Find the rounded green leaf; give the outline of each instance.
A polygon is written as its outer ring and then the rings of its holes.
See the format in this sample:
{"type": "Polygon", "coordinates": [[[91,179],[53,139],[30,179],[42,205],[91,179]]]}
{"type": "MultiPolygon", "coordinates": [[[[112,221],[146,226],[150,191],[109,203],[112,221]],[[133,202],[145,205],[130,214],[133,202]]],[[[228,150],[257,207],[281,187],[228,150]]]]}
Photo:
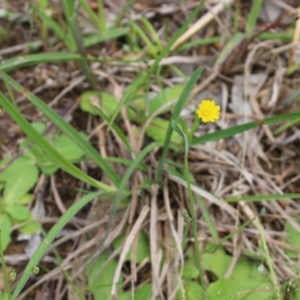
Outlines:
{"type": "Polygon", "coordinates": [[[84,154],[83,150],[76,145],[67,135],[63,134],[54,140],[54,141],[53,145],[56,150],[70,161],[76,161],[80,159],[84,154]]]}
{"type": "Polygon", "coordinates": [[[136,300],[140,300],[151,299],[152,289],[152,285],[150,284],[144,284],[136,290],[134,299],[136,300]]]}
{"type": "Polygon", "coordinates": [[[186,264],[185,265],[183,271],[183,275],[181,275],[185,278],[192,279],[196,279],[199,275],[199,270],[195,265],[190,262],[186,264]]]}
{"type": "MultiPolygon", "coordinates": [[[[94,106],[93,104],[100,105],[100,102],[98,97],[98,93],[94,91],[87,91],[82,94],[81,99],[80,106],[82,110],[89,113],[93,115],[98,115],[97,111],[94,106]]],[[[100,94],[101,98],[101,106],[104,110],[105,113],[109,116],[111,116],[116,109],[117,107],[118,102],[116,98],[108,93],[103,92],[100,94]]]]}
{"type": "MultiPolygon", "coordinates": [[[[164,141],[166,136],[167,129],[169,125],[169,121],[162,119],[158,118],[154,118],[149,126],[147,127],[146,132],[149,137],[153,138],[154,141],[164,141]]],[[[175,132],[173,132],[171,136],[171,142],[174,144],[178,145],[182,142],[182,138],[175,132]]]]}
{"type": "Polygon", "coordinates": [[[20,205],[14,204],[10,204],[5,207],[5,211],[9,214],[12,219],[16,221],[23,221],[27,220],[30,216],[30,212],[27,207],[20,205]]]}
{"type": "MultiPolygon", "coordinates": [[[[183,282],[184,286],[184,289],[182,289],[178,290],[176,298],[178,300],[184,299],[188,300],[192,300],[207,299],[207,298],[205,295],[205,291],[203,287],[198,283],[193,281],[188,280],[183,282]]],[[[218,298],[211,298],[214,300],[218,300],[218,298]]]]}
{"type": "MultiPolygon", "coordinates": [[[[113,281],[114,276],[117,266],[117,262],[114,258],[107,263],[107,261],[110,255],[106,253],[102,253],[96,260],[92,260],[90,264],[87,267],[85,272],[88,278],[88,288],[93,294],[95,300],[109,299],[113,281]],[[104,269],[101,267],[105,265],[104,269]]],[[[120,284],[123,279],[122,275],[120,278],[120,284]]]]}
{"type": "MultiPolygon", "coordinates": [[[[152,114],[164,105],[169,102],[177,100],[182,92],[184,87],[184,85],[175,85],[175,86],[168,88],[166,88],[156,95],[157,96],[150,101],[149,110],[150,115],[152,114]]],[[[172,106],[170,106],[165,110],[160,113],[164,113],[167,111],[172,109],[172,106]]]]}
{"type": "MultiPolygon", "coordinates": [[[[136,257],[136,261],[138,265],[140,263],[147,257],[151,258],[150,257],[150,248],[148,236],[142,231],[139,234],[137,248],[136,257]]],[[[113,244],[113,247],[116,249],[122,245],[124,241],[125,237],[123,236],[121,236],[115,240],[113,244]]],[[[129,261],[131,260],[131,253],[130,250],[126,257],[126,260],[129,261]]]]}
{"type": "Polygon", "coordinates": [[[29,194],[26,194],[24,195],[16,201],[16,204],[27,204],[31,203],[33,199],[33,195],[29,194]]]}
{"type": "Polygon", "coordinates": [[[274,291],[272,291],[272,287],[270,284],[269,280],[265,280],[261,278],[257,279],[253,278],[255,279],[250,280],[246,280],[242,279],[238,280],[236,279],[221,279],[209,285],[208,292],[210,299],[223,300],[233,299],[236,300],[260,300],[273,299],[274,291]]]}
{"type": "Polygon", "coordinates": [[[14,203],[18,201],[22,196],[32,189],[37,181],[38,177],[38,170],[34,164],[25,158],[21,157],[12,163],[7,169],[5,173],[6,180],[6,184],[4,190],[3,196],[3,200],[7,203],[14,203]]]}
{"type": "Polygon", "coordinates": [[[28,219],[27,218],[26,223],[19,228],[19,232],[25,234],[32,234],[37,232],[41,230],[41,225],[39,221],[35,219],[31,214],[28,219]]]}

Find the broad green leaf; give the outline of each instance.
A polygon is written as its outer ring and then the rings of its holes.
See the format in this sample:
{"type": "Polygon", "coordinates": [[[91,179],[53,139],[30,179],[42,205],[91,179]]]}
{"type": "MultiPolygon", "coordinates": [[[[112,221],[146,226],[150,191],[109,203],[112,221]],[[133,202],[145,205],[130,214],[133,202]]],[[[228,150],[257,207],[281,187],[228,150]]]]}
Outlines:
{"type": "Polygon", "coordinates": [[[118,300],[132,300],[132,295],[131,291],[126,291],[120,290],[122,291],[118,291],[118,300]]]}
{"type": "Polygon", "coordinates": [[[136,290],[134,299],[136,300],[140,300],[151,299],[152,289],[152,285],[150,284],[144,284],[136,290]]]}
{"type": "Polygon", "coordinates": [[[34,197],[30,194],[26,194],[24,195],[15,202],[15,204],[28,204],[32,202],[33,198],[34,197]]]}
{"type": "Polygon", "coordinates": [[[12,219],[18,221],[23,221],[27,220],[30,216],[30,212],[27,207],[20,205],[14,204],[10,204],[5,207],[5,211],[9,214],[12,219]]]}
{"type": "MultiPolygon", "coordinates": [[[[165,104],[169,102],[177,100],[182,92],[184,87],[184,85],[176,85],[170,88],[167,88],[158,93],[156,97],[150,101],[149,107],[149,111],[150,115],[152,114],[165,104]]],[[[163,113],[172,109],[173,108],[169,106],[166,110],[161,112],[163,113]]]]}
{"type": "MultiPolygon", "coordinates": [[[[188,300],[192,300],[207,299],[204,288],[198,283],[193,281],[187,280],[183,280],[184,288],[183,290],[180,289],[177,293],[176,299],[179,300],[185,299],[188,300]]],[[[218,298],[213,298],[213,300],[218,300],[218,298]]]]}
{"type": "Polygon", "coordinates": [[[48,4],[48,0],[38,0],[38,4],[39,8],[46,10],[45,9],[47,8],[48,4]]]}
{"type": "MultiPolygon", "coordinates": [[[[31,149],[33,148],[33,143],[28,140],[29,139],[25,139],[20,143],[19,148],[20,151],[24,151],[24,157],[28,157],[26,158],[31,159],[34,161],[35,161],[35,149],[31,149]]],[[[46,127],[47,126],[43,123],[39,122],[32,122],[31,125],[37,132],[41,134],[45,131],[46,127]]]]}
{"type": "MultiPolygon", "coordinates": [[[[98,98],[97,92],[91,91],[86,91],[81,95],[81,99],[80,106],[82,110],[89,113],[93,115],[99,115],[95,106],[93,103],[100,105],[100,102],[98,98]]],[[[99,95],[101,95],[101,104],[104,111],[107,116],[109,117],[113,114],[117,107],[117,99],[113,96],[105,92],[103,92],[99,95]]]]}
{"type": "MultiPolygon", "coordinates": [[[[41,225],[39,221],[31,215],[30,215],[28,219],[26,221],[24,225],[23,225],[18,229],[20,233],[27,234],[32,234],[37,232],[41,230],[41,225]]],[[[24,223],[23,221],[22,223],[24,223]]]]}
{"type": "Polygon", "coordinates": [[[49,175],[49,176],[54,174],[59,168],[50,161],[45,157],[39,157],[37,161],[38,165],[41,170],[45,175],[49,175]]]}
{"type": "MultiPolygon", "coordinates": [[[[141,263],[146,257],[150,258],[150,250],[149,239],[147,235],[142,231],[139,234],[137,248],[136,256],[136,260],[137,264],[141,263]]],[[[116,249],[122,245],[124,241],[125,237],[124,235],[116,239],[113,244],[114,248],[116,249]]],[[[129,261],[131,260],[131,252],[129,252],[126,257],[126,260],[129,261]]]]}
{"type": "MultiPolygon", "coordinates": [[[[84,155],[84,151],[73,142],[67,135],[63,134],[61,135],[53,141],[53,147],[62,155],[72,162],[77,161],[84,155]]],[[[82,134],[83,138],[84,137],[86,136],[82,134]]]]}
{"type": "MultiPolygon", "coordinates": [[[[285,233],[286,231],[287,236],[285,241],[286,243],[295,247],[299,249],[298,252],[288,249],[285,250],[286,253],[292,258],[296,258],[299,256],[300,250],[300,245],[299,232],[288,222],[286,222],[285,233]]],[[[298,219],[298,223],[300,223],[299,221],[298,219]]]]}
{"type": "MultiPolygon", "coordinates": [[[[113,281],[114,276],[118,262],[114,259],[110,260],[107,264],[107,261],[110,255],[106,253],[102,253],[97,259],[92,261],[87,267],[85,272],[87,276],[88,280],[88,288],[93,294],[95,300],[109,299],[113,281]],[[106,266],[103,268],[104,264],[106,266]]],[[[121,283],[123,279],[121,275],[119,283],[121,283]]]]}
{"type": "Polygon", "coordinates": [[[32,122],[31,125],[38,133],[42,133],[44,130],[45,132],[46,126],[44,123],[40,122],[32,122]]]}
{"type": "Polygon", "coordinates": [[[9,297],[9,295],[8,294],[3,292],[3,294],[0,290],[0,300],[10,300],[9,297]]]}
{"type": "Polygon", "coordinates": [[[226,300],[230,299],[235,300],[262,300],[273,299],[274,293],[270,288],[270,281],[266,280],[263,278],[247,280],[240,278],[239,280],[229,279],[220,279],[215,282],[211,283],[208,289],[208,294],[210,299],[217,300],[226,300]]]}
{"type": "Polygon", "coordinates": [[[225,253],[224,249],[222,247],[218,247],[218,248],[214,250],[211,252],[205,252],[202,257],[203,261],[203,265],[204,269],[209,271],[213,273],[216,277],[220,278],[223,277],[231,261],[231,257],[225,253]]]}
{"type": "MultiPolygon", "coordinates": [[[[54,148],[63,156],[68,160],[71,162],[77,162],[82,158],[84,154],[83,150],[66,135],[62,134],[54,140],[53,145],[54,148]]],[[[48,175],[51,175],[55,173],[58,169],[59,168],[55,165],[44,156],[40,157],[40,155],[37,159],[39,166],[43,172],[44,173],[48,175]]]]}
{"type": "Polygon", "coordinates": [[[6,179],[6,184],[3,195],[3,200],[7,203],[13,203],[17,201],[33,187],[37,181],[38,177],[38,170],[35,165],[31,163],[28,159],[21,157],[12,163],[7,169],[5,173],[6,179]]]}
{"type": "MultiPolygon", "coordinates": [[[[169,125],[169,121],[159,118],[154,118],[146,130],[147,135],[150,137],[155,141],[164,141],[165,139],[167,130],[169,125]]],[[[173,145],[178,145],[182,142],[182,138],[175,132],[173,132],[170,140],[173,145]]]]}
{"type": "Polygon", "coordinates": [[[10,243],[11,239],[10,234],[11,236],[11,222],[9,216],[6,214],[0,214],[0,226],[1,238],[3,250],[4,251],[10,243]]]}
{"type": "Polygon", "coordinates": [[[191,279],[195,279],[199,277],[199,271],[195,264],[190,261],[184,265],[183,274],[182,273],[183,278],[191,279]]]}
{"type": "MultiPolygon", "coordinates": [[[[208,270],[213,273],[216,277],[221,278],[224,276],[230,264],[232,257],[226,254],[223,248],[219,247],[218,248],[208,247],[214,250],[203,253],[203,265],[205,270],[208,270]]],[[[253,279],[262,280],[267,277],[266,274],[261,274],[258,270],[259,263],[252,262],[246,259],[240,258],[233,271],[230,278],[238,280],[248,280],[253,279]]]]}

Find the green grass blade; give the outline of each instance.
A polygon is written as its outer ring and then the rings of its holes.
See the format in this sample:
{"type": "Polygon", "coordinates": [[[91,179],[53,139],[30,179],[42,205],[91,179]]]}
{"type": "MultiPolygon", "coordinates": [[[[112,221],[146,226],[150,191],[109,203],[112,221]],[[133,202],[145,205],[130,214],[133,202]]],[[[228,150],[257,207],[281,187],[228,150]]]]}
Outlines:
{"type": "Polygon", "coordinates": [[[50,17],[36,6],[32,4],[30,6],[32,10],[36,13],[47,26],[48,27],[52,29],[55,33],[63,42],[71,52],[74,52],[76,49],[74,42],[66,32],[50,17]]]}
{"type": "Polygon", "coordinates": [[[174,108],[169,124],[166,134],[163,148],[161,157],[158,166],[156,170],[156,181],[159,182],[161,181],[163,166],[164,162],[165,162],[168,150],[170,143],[171,136],[173,131],[172,124],[172,122],[176,120],[179,116],[181,111],[182,111],[183,107],[187,100],[193,88],[200,76],[202,72],[203,68],[198,68],[192,75],[181,94],[174,108]]]}
{"type": "Polygon", "coordinates": [[[244,196],[241,195],[233,197],[226,199],[226,202],[231,203],[235,203],[241,201],[249,202],[266,201],[273,201],[283,199],[300,199],[300,194],[295,193],[292,193],[288,194],[276,194],[264,195],[244,196]]]}
{"type": "Polygon", "coordinates": [[[298,124],[300,121],[300,115],[299,117],[291,120],[287,122],[281,126],[276,130],[274,131],[274,135],[278,135],[285,131],[289,128],[293,126],[298,124]]]}
{"type": "Polygon", "coordinates": [[[130,22],[130,24],[132,28],[135,32],[142,40],[143,41],[148,52],[154,56],[157,51],[157,47],[153,44],[144,31],[141,27],[134,22],[130,22]]]}
{"type": "Polygon", "coordinates": [[[300,114],[300,111],[295,113],[283,114],[283,115],[267,118],[262,121],[256,122],[252,122],[236,126],[226,129],[220,130],[216,132],[207,134],[200,137],[194,138],[192,141],[192,146],[200,144],[203,144],[210,141],[214,141],[230,137],[243,132],[257,127],[262,125],[263,124],[267,125],[277,123],[288,120],[289,119],[299,118],[300,114]]]}
{"type": "Polygon", "coordinates": [[[101,29],[101,23],[98,17],[91,8],[91,7],[88,1],[84,0],[79,0],[79,2],[83,9],[85,10],[89,17],[94,23],[98,28],[100,31],[101,29]]]}
{"type": "Polygon", "coordinates": [[[22,129],[32,142],[41,149],[46,156],[50,160],[59,167],[68,173],[82,181],[87,183],[91,185],[104,191],[114,191],[114,188],[102,183],[97,181],[89,176],[81,170],[71,163],[64,157],[41,136],[30,124],[23,116],[13,104],[6,98],[2,92],[0,92],[0,104],[12,118],[22,129]]]}
{"type": "Polygon", "coordinates": [[[89,156],[95,161],[102,170],[115,185],[118,186],[121,180],[111,168],[108,164],[100,155],[94,147],[89,143],[68,123],[55,112],[51,109],[40,99],[36,96],[27,91],[24,91],[24,88],[8,75],[1,71],[0,72],[1,77],[16,90],[24,94],[38,109],[71,139],[89,156]]]}
{"type": "Polygon", "coordinates": [[[248,37],[252,34],[257,22],[258,17],[260,13],[263,2],[263,0],[254,0],[252,5],[250,13],[247,20],[246,27],[246,33],[248,37]]]}
{"type": "Polygon", "coordinates": [[[147,32],[149,33],[152,39],[155,43],[155,44],[159,49],[159,51],[161,51],[163,47],[161,41],[160,37],[159,37],[157,32],[155,28],[153,26],[148,19],[144,18],[141,18],[140,21],[141,22],[143,23],[145,27],[147,32]]]}
{"type": "Polygon", "coordinates": [[[106,18],[106,16],[104,6],[103,0],[99,0],[97,1],[98,5],[98,16],[100,24],[100,31],[105,32],[107,31],[106,18]]]}
{"type": "Polygon", "coordinates": [[[221,41],[221,36],[214,36],[216,37],[204,38],[199,39],[189,42],[183,44],[183,45],[176,49],[176,52],[181,52],[190,49],[190,48],[202,45],[207,45],[216,43],[220,41],[221,41]]]}
{"type": "Polygon", "coordinates": [[[32,273],[32,269],[37,266],[40,261],[47,251],[47,250],[55,238],[58,234],[69,221],[81,209],[87,204],[100,195],[104,196],[105,194],[99,192],[91,193],[83,197],[74,203],[61,217],[52,228],[29,261],[12,295],[11,300],[16,300],[32,273]]]}
{"type": "Polygon", "coordinates": [[[118,188],[114,203],[115,204],[115,208],[119,205],[121,198],[124,193],[125,188],[130,178],[134,171],[139,165],[144,157],[151,151],[155,148],[158,148],[164,145],[160,142],[153,142],[145,147],[136,157],[135,159],[129,167],[126,172],[122,179],[122,180],[118,188]]]}
{"type": "Polygon", "coordinates": [[[214,240],[214,242],[218,242],[219,240],[218,232],[214,221],[209,211],[208,210],[205,200],[201,197],[199,195],[195,194],[195,198],[196,198],[198,203],[204,220],[206,224],[208,229],[212,236],[214,240]]]}
{"type": "Polygon", "coordinates": [[[30,66],[39,64],[40,63],[45,63],[71,61],[80,61],[84,59],[79,54],[62,52],[53,52],[51,53],[44,53],[32,54],[11,58],[1,62],[0,66],[0,70],[7,72],[13,71],[22,68],[30,66]]]}
{"type": "Polygon", "coordinates": [[[108,29],[105,33],[101,32],[89,36],[84,38],[84,47],[87,48],[100,43],[113,39],[118,38],[127,34],[128,34],[129,30],[130,29],[126,27],[124,28],[116,28],[108,29]]]}
{"type": "MultiPolygon", "coordinates": [[[[76,19],[77,15],[76,14],[75,3],[76,5],[75,0],[69,0],[67,1],[62,1],[62,4],[64,11],[65,16],[67,20],[67,23],[70,29],[70,33],[71,33],[73,39],[71,40],[75,42],[75,49],[82,57],[86,58],[87,57],[82,36],[78,26],[78,22],[76,19]]],[[[79,62],[82,70],[90,84],[93,90],[97,91],[98,87],[97,80],[95,75],[92,71],[89,61],[85,59],[84,59],[79,62]]]]}
{"type": "Polygon", "coordinates": [[[245,35],[243,33],[239,32],[237,32],[228,42],[223,49],[219,55],[214,65],[214,69],[218,69],[225,61],[228,57],[233,51],[235,49],[241,44],[244,39],[245,35]]]}
{"type": "MultiPolygon", "coordinates": [[[[134,150],[128,141],[127,137],[124,134],[120,128],[114,124],[112,124],[112,128],[126,147],[131,153],[132,153],[136,152],[134,150]]],[[[99,108],[100,107],[94,106],[95,111],[108,123],[109,121],[109,117],[99,108]]]]}

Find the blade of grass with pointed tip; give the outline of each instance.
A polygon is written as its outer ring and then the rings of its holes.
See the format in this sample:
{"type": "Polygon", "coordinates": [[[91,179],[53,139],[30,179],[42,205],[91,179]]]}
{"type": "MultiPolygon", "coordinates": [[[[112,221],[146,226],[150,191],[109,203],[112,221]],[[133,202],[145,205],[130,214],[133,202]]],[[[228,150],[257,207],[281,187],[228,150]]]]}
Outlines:
{"type": "Polygon", "coordinates": [[[16,300],[26,283],[32,274],[32,269],[37,266],[40,261],[47,251],[47,250],[55,238],[58,234],[69,221],[73,217],[87,204],[97,197],[108,195],[101,192],[90,193],[90,194],[86,195],[74,203],[61,217],[55,224],[51,229],[45,238],[29,261],[20,279],[15,288],[12,296],[10,300],[16,300]]]}
{"type": "Polygon", "coordinates": [[[277,123],[291,119],[299,118],[300,114],[300,112],[296,112],[298,113],[293,113],[285,114],[278,116],[267,118],[261,121],[255,122],[251,122],[244,124],[232,127],[227,129],[219,130],[215,132],[203,135],[203,136],[195,138],[192,141],[192,146],[207,143],[205,142],[215,141],[219,140],[223,138],[227,138],[251,129],[255,128],[259,126],[272,124],[277,123]]]}
{"type": "MultiPolygon", "coordinates": [[[[82,36],[78,26],[78,22],[76,19],[77,16],[75,7],[76,3],[75,0],[69,0],[67,1],[62,1],[62,4],[67,23],[70,28],[70,32],[72,36],[72,41],[76,42],[75,43],[75,50],[80,53],[80,54],[83,58],[87,57],[82,36]]],[[[92,71],[90,64],[86,59],[84,59],[80,61],[79,62],[82,70],[94,91],[98,91],[98,87],[97,80],[95,75],[92,71]]]]}
{"type": "Polygon", "coordinates": [[[184,44],[176,49],[176,52],[181,52],[185,50],[187,50],[193,47],[203,45],[207,45],[216,43],[221,41],[221,36],[214,36],[216,37],[204,38],[198,39],[193,41],[184,43],[184,44]]]}
{"type": "Polygon", "coordinates": [[[245,37],[245,36],[243,33],[239,32],[237,32],[227,43],[219,55],[214,65],[214,70],[218,70],[218,69],[225,61],[232,52],[241,44],[245,37]]]}
{"type": "Polygon", "coordinates": [[[227,199],[226,198],[226,202],[231,203],[235,203],[241,201],[249,202],[266,201],[270,201],[274,200],[274,201],[282,199],[300,199],[300,194],[298,193],[293,193],[289,194],[276,194],[264,195],[246,196],[242,196],[242,195],[231,197],[227,199]]]}
{"type": "Polygon", "coordinates": [[[27,91],[13,79],[8,75],[0,70],[0,76],[10,85],[16,90],[24,94],[38,109],[40,111],[52,122],[67,135],[71,139],[89,156],[93,159],[113,183],[117,186],[120,184],[121,180],[104,159],[100,155],[94,147],[85,139],[68,123],[55,112],[50,108],[40,99],[36,96],[27,91]]]}
{"type": "Polygon", "coordinates": [[[247,20],[246,27],[246,34],[248,37],[251,36],[256,25],[261,9],[263,2],[263,0],[254,0],[252,5],[250,13],[247,20]]]}
{"type": "Polygon", "coordinates": [[[129,30],[130,29],[126,27],[124,28],[115,28],[117,29],[112,28],[108,29],[105,33],[99,32],[101,33],[94,34],[84,38],[84,46],[85,48],[90,47],[94,45],[102,43],[102,42],[117,38],[118,38],[127,34],[128,34],[129,30]]]}
{"type": "Polygon", "coordinates": [[[83,9],[85,10],[89,17],[94,23],[98,28],[98,30],[102,31],[101,29],[101,25],[102,25],[100,20],[99,19],[99,18],[94,12],[91,7],[89,2],[85,0],[79,0],[79,2],[83,9]]]}
{"type": "Polygon", "coordinates": [[[75,43],[74,42],[70,36],[50,17],[44,12],[36,6],[32,4],[30,4],[30,8],[40,17],[43,22],[45,22],[48,27],[52,29],[57,36],[58,36],[71,52],[74,52],[76,49],[75,43]]]}
{"type": "Polygon", "coordinates": [[[19,56],[2,61],[0,65],[0,70],[7,72],[26,67],[39,64],[41,63],[45,63],[71,61],[79,61],[84,59],[79,55],[80,54],[61,52],[53,52],[51,53],[41,53],[19,56]]]}

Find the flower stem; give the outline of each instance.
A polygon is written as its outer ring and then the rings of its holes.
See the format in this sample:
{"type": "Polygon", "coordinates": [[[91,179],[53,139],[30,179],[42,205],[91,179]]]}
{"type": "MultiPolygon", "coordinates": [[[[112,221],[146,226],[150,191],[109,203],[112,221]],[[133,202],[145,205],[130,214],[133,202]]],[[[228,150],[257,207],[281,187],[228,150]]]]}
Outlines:
{"type": "Polygon", "coordinates": [[[199,248],[198,239],[198,234],[196,221],[196,217],[195,202],[191,188],[190,179],[190,175],[188,169],[188,158],[186,154],[184,157],[184,173],[187,184],[187,186],[189,198],[190,209],[192,221],[192,230],[194,238],[195,254],[194,258],[196,265],[199,270],[199,276],[200,282],[203,288],[206,289],[206,288],[203,271],[201,264],[201,253],[199,248]]]}

